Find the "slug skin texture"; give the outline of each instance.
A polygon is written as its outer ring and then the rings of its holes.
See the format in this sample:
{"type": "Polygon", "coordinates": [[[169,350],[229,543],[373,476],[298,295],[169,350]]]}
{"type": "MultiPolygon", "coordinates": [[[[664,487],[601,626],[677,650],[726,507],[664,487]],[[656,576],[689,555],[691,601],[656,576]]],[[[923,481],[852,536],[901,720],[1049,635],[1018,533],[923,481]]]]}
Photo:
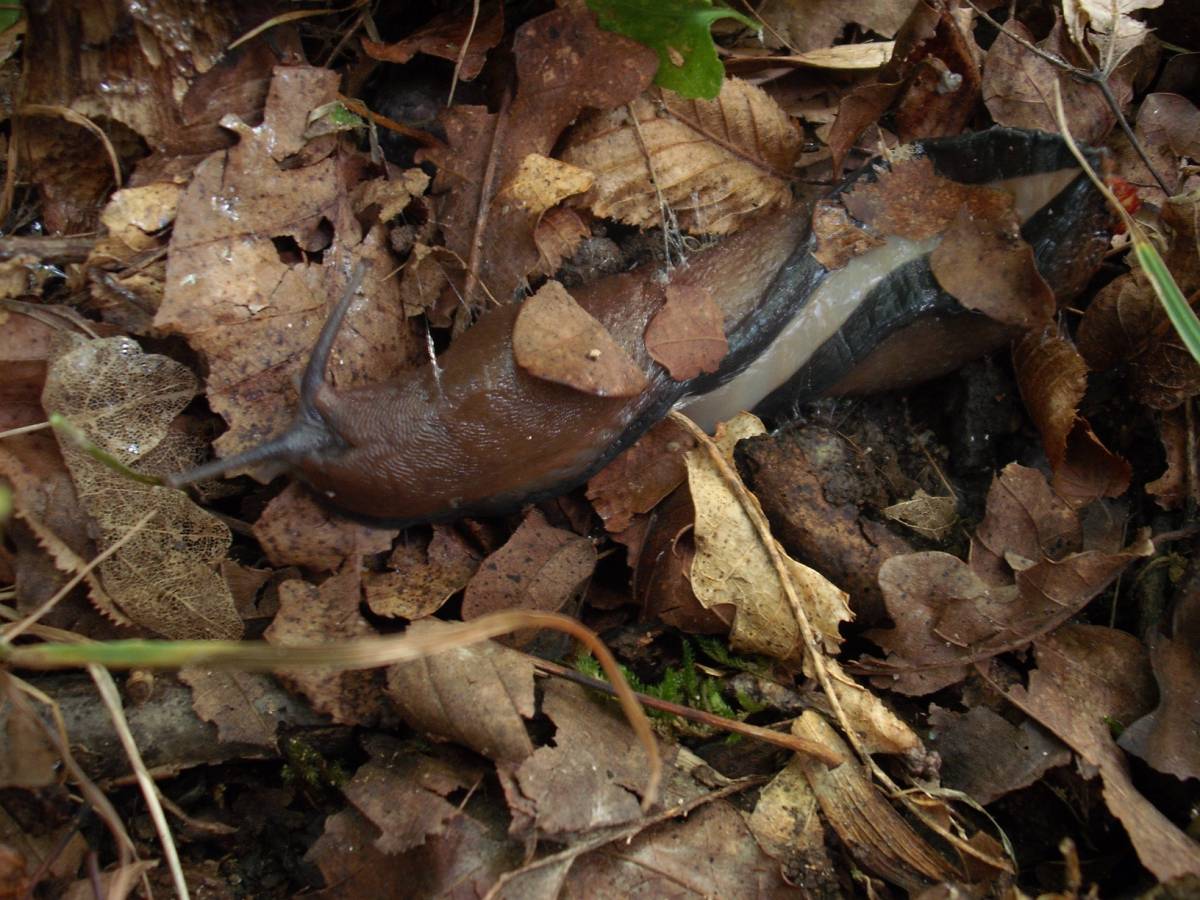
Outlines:
{"type": "MultiPolygon", "coordinates": [[[[760,407],[777,412],[814,396],[896,388],[939,375],[1013,337],[1012,329],[966,309],[938,287],[928,261],[937,239],[919,242],[891,238],[832,273],[816,261],[806,213],[793,210],[767,217],[689,259],[669,277],[673,285],[706,287],[721,309],[730,350],[716,373],[677,383],[644,351],[643,332],[664,301],[664,289],[649,269],[608,277],[571,293],[581,306],[602,323],[648,377],[648,388],[632,398],[601,398],[524,373],[513,361],[512,334],[519,304],[489,310],[440,357],[438,371],[430,367],[399,381],[338,391],[322,382],[294,427],[297,440],[280,439],[276,456],[332,505],[353,515],[400,525],[506,512],[581,484],[677,405],[707,428],[741,410],[760,407]]],[[[1098,264],[1108,239],[1110,220],[1104,200],[1086,178],[1060,138],[1042,133],[994,129],[963,137],[917,142],[909,153],[927,157],[941,177],[1008,190],[1015,196],[1025,241],[1033,246],[1038,269],[1061,302],[1082,288],[1098,264]]],[[[836,195],[878,175],[876,162],[845,180],[836,195]]]]}

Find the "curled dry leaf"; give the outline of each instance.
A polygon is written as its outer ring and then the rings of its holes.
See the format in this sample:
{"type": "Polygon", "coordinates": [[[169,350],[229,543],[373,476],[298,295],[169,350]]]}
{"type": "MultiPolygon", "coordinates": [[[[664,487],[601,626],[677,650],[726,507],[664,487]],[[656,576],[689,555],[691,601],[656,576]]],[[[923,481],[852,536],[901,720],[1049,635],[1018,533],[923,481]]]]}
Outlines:
{"type": "Polygon", "coordinates": [[[364,588],[369,609],[377,615],[417,620],[433,614],[454,594],[465,587],[480,565],[478,555],[451,526],[433,525],[431,538],[425,543],[409,532],[392,553],[385,572],[364,572],[364,588]]]}
{"type": "Polygon", "coordinates": [[[377,216],[380,221],[386,222],[401,214],[416,198],[425,194],[430,182],[429,176],[419,168],[412,168],[396,173],[387,179],[376,179],[360,182],[351,193],[351,201],[356,212],[362,216],[369,207],[376,207],[378,211],[377,216]]]}
{"type": "Polygon", "coordinates": [[[1141,10],[1161,7],[1163,0],[1063,0],[1063,20],[1073,41],[1081,47],[1091,44],[1099,53],[1100,62],[1106,67],[1121,60],[1132,50],[1143,43],[1150,34],[1150,29],[1145,23],[1134,18],[1129,14],[1141,10]]]}
{"type": "Polygon", "coordinates": [[[642,96],[623,110],[596,115],[573,131],[563,152],[563,158],[596,174],[596,184],[581,200],[595,215],[645,227],[662,224],[666,212],[659,206],[660,195],[682,229],[695,234],[723,234],[736,230],[742,219],[760,208],[787,205],[790,200],[789,178],[800,148],[799,134],[786,113],[761,89],[736,79],[726,79],[717,98],[710,101],[691,101],[666,93],[659,105],[642,96]]]}
{"type": "MultiPolygon", "coordinates": [[[[280,586],[280,610],[263,635],[269,643],[277,645],[308,645],[376,636],[377,632],[360,614],[360,580],[356,570],[331,576],[318,586],[297,580],[285,582],[280,586]]],[[[378,670],[346,671],[305,668],[275,672],[284,683],[305,696],[315,710],[328,714],[335,722],[346,724],[376,725],[390,717],[383,700],[382,675],[378,670]]]]}
{"type": "Polygon", "coordinates": [[[469,16],[445,13],[436,16],[412,34],[397,42],[385,43],[363,38],[362,47],[368,57],[390,63],[405,64],[419,53],[457,62],[462,57],[461,65],[456,71],[457,77],[469,82],[479,75],[486,61],[488,51],[495,47],[504,36],[504,20],[502,7],[497,7],[493,12],[476,22],[469,16]]]}
{"type": "Polygon", "coordinates": [[[932,496],[919,488],[911,499],[894,504],[881,510],[883,515],[912,529],[925,538],[936,541],[942,541],[947,536],[957,520],[957,499],[953,496],[932,496]]]}
{"type": "Polygon", "coordinates": [[[723,314],[710,292],[698,285],[678,286],[669,284],[666,288],[666,303],[653,317],[647,325],[644,336],[646,350],[654,360],[668,369],[671,378],[677,381],[687,381],[703,373],[716,372],[728,351],[728,343],[724,331],[723,314]]]}
{"type": "Polygon", "coordinates": [[[538,217],[568,197],[587,191],[593,184],[594,176],[586,170],[562,161],[535,153],[530,153],[521,159],[512,177],[496,195],[494,203],[502,215],[509,204],[515,205],[538,217]]]}
{"type": "Polygon", "coordinates": [[[513,328],[513,352],[517,364],[531,375],[601,397],[632,397],[646,388],[647,379],[625,350],[619,346],[603,325],[583,309],[558,281],[550,281],[523,303],[513,328]]]}
{"type": "MultiPolygon", "coordinates": [[[[525,656],[493,642],[484,642],[391,666],[387,673],[387,694],[409,726],[459,743],[491,759],[515,763],[524,760],[534,749],[522,719],[533,717],[535,710],[532,662],[525,656]]],[[[424,619],[409,626],[408,634],[419,635],[447,626],[436,619],[424,619]]]]}
{"type": "Polygon", "coordinates": [[[848,761],[833,769],[799,755],[795,759],[807,779],[824,817],[843,843],[864,867],[915,893],[932,881],[965,881],[964,875],[922,838],[889,803],[867,773],[855,762],[850,748],[831,726],[818,714],[807,710],[792,725],[793,733],[833,748],[848,761]]]}
{"type": "MultiPolygon", "coordinates": [[[[697,448],[686,455],[689,487],[696,513],[694,535],[696,550],[691,572],[692,587],[704,608],[731,603],[737,609],[730,635],[732,645],[739,650],[786,658],[796,656],[800,650],[799,628],[770,557],[740,497],[715,466],[705,450],[697,448]]],[[[840,644],[839,624],[852,618],[844,594],[817,573],[784,555],[796,590],[824,646],[833,653],[840,644]]],[[[763,432],[760,421],[744,414],[738,420],[756,423],[759,434],[763,432]]],[[[744,429],[735,433],[748,437],[754,430],[744,429]]],[[[756,503],[751,494],[743,488],[743,496],[756,503]]]]}
{"type": "Polygon", "coordinates": [[[1004,690],[993,678],[993,686],[1002,689],[1007,698],[1067,743],[1086,763],[1099,769],[1106,806],[1125,828],[1142,864],[1162,882],[1186,875],[1200,875],[1200,846],[1146,799],[1134,786],[1122,754],[1112,738],[1109,722],[1132,723],[1152,706],[1154,693],[1145,648],[1134,636],[1112,629],[1079,624],[1066,626],[1036,643],[1037,668],[1029,674],[1028,689],[1017,685],[1004,690]]]}
{"type": "Polygon", "coordinates": [[[418,316],[432,309],[449,280],[445,260],[439,257],[439,248],[418,242],[412,249],[400,280],[400,295],[406,317],[418,316]]]}
{"type": "Polygon", "coordinates": [[[1026,408],[1039,430],[1047,457],[1054,472],[1054,488],[1060,496],[1078,507],[1096,498],[1120,496],[1127,488],[1131,474],[1130,463],[1106,449],[1077,410],[1086,388],[1087,367],[1076,348],[1058,334],[1052,324],[1043,330],[1029,332],[1014,346],[1013,359],[1019,389],[1026,408]]]}
{"type": "MultiPolygon", "coordinates": [[[[99,567],[106,594],[132,622],[172,639],[240,637],[243,628],[228,588],[215,568],[228,552],[231,539],[228,527],[190,501],[183,492],[136,483],[101,464],[68,441],[61,448],[76,487],[80,505],[97,525],[101,550],[124,537],[133,525],[150,512],[155,512],[151,527],[144,528],[99,567]]],[[[125,464],[137,468],[166,437],[168,426],[197,391],[193,373],[167,357],[142,353],[137,344],[126,337],[87,341],[79,340],[51,364],[42,398],[43,408],[63,414],[95,443],[125,464]]]]}
{"type": "Polygon", "coordinates": [[[592,542],[571,532],[551,526],[540,511],[533,509],[506,544],[485,559],[467,584],[463,600],[462,617],[467,620],[492,612],[510,609],[557,611],[573,597],[592,574],[597,559],[596,550],[592,542]]]}

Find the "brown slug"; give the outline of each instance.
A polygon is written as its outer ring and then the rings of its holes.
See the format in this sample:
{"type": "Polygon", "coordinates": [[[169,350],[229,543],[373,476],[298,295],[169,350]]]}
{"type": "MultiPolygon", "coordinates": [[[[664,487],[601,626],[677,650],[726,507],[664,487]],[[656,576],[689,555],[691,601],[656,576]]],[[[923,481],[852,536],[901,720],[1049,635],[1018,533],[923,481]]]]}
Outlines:
{"type": "MultiPolygon", "coordinates": [[[[512,335],[518,303],[489,310],[432,365],[398,381],[335,391],[324,378],[332,341],[364,273],[359,269],[317,341],[302,380],[300,408],[294,423],[282,436],[245,454],[218,460],[168,479],[175,487],[267,460],[295,474],[335,507],[355,515],[401,524],[501,513],[581,484],[675,406],[706,426],[763,402],[775,409],[815,396],[895,388],[936,376],[1005,342],[1013,330],[965,309],[937,285],[928,262],[933,243],[890,239],[831,273],[815,259],[805,215],[767,217],[693,257],[669,276],[672,285],[704,285],[720,306],[730,349],[717,372],[678,383],[648,356],[643,339],[645,327],[662,303],[663,291],[644,271],[610,276],[573,292],[576,302],[598,319],[647,376],[648,386],[634,398],[599,397],[537,378],[521,370],[513,360],[512,335]]],[[[1104,203],[1059,137],[1042,133],[998,128],[961,137],[917,142],[909,152],[929,158],[939,176],[964,183],[994,185],[1014,194],[1025,240],[1032,246],[1039,271],[1061,301],[1084,287],[1107,243],[1110,218],[1104,203]]],[[[838,194],[878,173],[870,164],[841,184],[838,194]]]]}

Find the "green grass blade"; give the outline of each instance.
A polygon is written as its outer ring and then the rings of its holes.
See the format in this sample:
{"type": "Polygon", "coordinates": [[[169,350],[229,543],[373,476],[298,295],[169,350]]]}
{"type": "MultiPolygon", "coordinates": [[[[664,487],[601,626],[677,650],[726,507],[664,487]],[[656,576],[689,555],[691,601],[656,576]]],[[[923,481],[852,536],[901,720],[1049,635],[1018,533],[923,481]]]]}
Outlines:
{"type": "Polygon", "coordinates": [[[1139,263],[1149,278],[1172,324],[1195,360],[1200,363],[1200,320],[1183,295],[1161,256],[1148,240],[1135,240],[1134,251],[1139,263]]]}

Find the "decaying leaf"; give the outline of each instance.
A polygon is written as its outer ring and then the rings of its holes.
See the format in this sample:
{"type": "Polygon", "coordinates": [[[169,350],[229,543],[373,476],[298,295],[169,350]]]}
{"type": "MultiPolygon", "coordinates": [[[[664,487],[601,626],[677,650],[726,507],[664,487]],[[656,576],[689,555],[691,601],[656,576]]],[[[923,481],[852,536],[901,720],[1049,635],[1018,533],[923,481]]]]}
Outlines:
{"type": "Polygon", "coordinates": [[[1160,204],[1167,198],[1154,175],[1163,180],[1172,194],[1177,194],[1185,186],[1196,186],[1188,183],[1188,161],[1200,159],[1200,110],[1188,98],[1176,93],[1150,93],[1142,100],[1134,125],[1134,131],[1154,169],[1152,174],[1141,157],[1122,136],[1114,136],[1117,169],[1125,180],[1136,187],[1142,200],[1160,204]]]}
{"type": "Polygon", "coordinates": [[[667,419],[656,425],[591,479],[588,483],[587,496],[603,520],[608,531],[616,533],[628,528],[635,515],[649,512],[687,478],[683,454],[695,446],[695,439],[674,421],[667,419]]]}
{"type": "Polygon", "coordinates": [[[418,52],[458,63],[461,54],[461,64],[455,73],[465,81],[471,81],[479,75],[486,61],[487,53],[502,40],[504,32],[503,7],[497,7],[491,14],[484,16],[477,22],[471,18],[452,13],[443,13],[436,16],[419,29],[402,40],[390,44],[362,38],[363,49],[370,58],[397,64],[408,63],[418,52]]]}
{"type": "Polygon", "coordinates": [[[682,230],[698,234],[724,234],[734,230],[747,215],[763,207],[786,206],[791,199],[787,180],[799,151],[799,135],[788,116],[758,87],[730,78],[714,101],[686,101],[675,95],[664,95],[659,105],[642,96],[627,108],[595,116],[575,128],[562,155],[565,160],[595,173],[596,184],[581,200],[595,215],[641,226],[661,225],[666,214],[659,204],[659,194],[682,230]]]}
{"type": "Polygon", "coordinates": [[[1016,726],[986,707],[976,706],[961,714],[933,706],[929,722],[934,730],[930,740],[932,747],[942,758],[941,777],[943,786],[964,792],[982,805],[987,805],[1006,794],[1035,783],[1051,768],[1069,763],[1071,759],[1070,751],[1038,725],[1027,718],[1016,726]]]}
{"type": "Polygon", "coordinates": [[[541,263],[537,271],[546,275],[553,275],[558,270],[565,260],[572,256],[585,238],[590,234],[590,229],[576,210],[564,207],[557,207],[547,211],[538,221],[534,229],[533,238],[538,251],[541,263]]]}
{"type": "Polygon", "coordinates": [[[279,720],[274,710],[262,702],[265,696],[273,699],[278,689],[270,685],[270,677],[259,673],[208,670],[192,667],[181,669],[178,678],[193,689],[192,705],[199,717],[216,725],[220,741],[258,745],[271,751],[277,751],[279,720]]]}
{"type": "Polygon", "coordinates": [[[535,216],[539,216],[568,197],[585,192],[591,187],[594,177],[590,172],[565,162],[535,153],[531,153],[521,159],[512,177],[497,194],[493,202],[502,215],[507,204],[515,204],[535,216]]]}
{"type": "Polygon", "coordinates": [[[208,362],[207,394],[211,407],[228,421],[231,428],[215,442],[222,456],[241,451],[281,432],[290,423],[295,407],[295,381],[331,305],[343,290],[350,256],[374,264],[362,287],[366,302],[352,304],[335,346],[329,376],[336,385],[391,379],[424,354],[424,344],[407,328],[396,281],[382,276],[393,268],[382,226],[376,225],[364,236],[349,195],[364,170],[331,154],[336,144],[305,143],[302,135],[308,111],[335,98],[339,76],[331,70],[281,66],[277,71],[262,124],[253,129],[232,118],[225,123],[240,136],[237,145],[203,159],[179,202],[168,256],[164,301],[153,322],[156,328],[184,335],[208,362]],[[279,160],[311,147],[310,157],[281,167],[279,160]]]}
{"type": "MultiPolygon", "coordinates": [[[[871,639],[888,651],[888,662],[880,669],[889,673],[882,683],[900,693],[925,694],[962,680],[971,664],[1025,645],[1058,627],[1108,585],[1131,562],[1152,552],[1152,547],[1143,539],[1124,551],[1085,550],[1053,559],[1046,557],[1045,539],[1061,532],[1061,528],[1050,523],[1045,534],[1031,534],[1004,557],[1013,574],[1002,581],[996,561],[988,562],[986,554],[973,552],[972,567],[947,553],[929,552],[893,557],[880,566],[879,580],[895,628],[870,632],[871,639]],[[987,579],[972,569],[976,563],[987,579]]],[[[1040,476],[1021,479],[1006,470],[1007,480],[988,497],[1023,518],[1028,510],[1037,510],[1045,491],[1037,489],[1040,476]],[[1026,498],[1010,498],[1011,492],[1027,490],[1026,498]]],[[[1004,539],[990,509],[986,541],[1004,539]]]]}
{"type": "Polygon", "coordinates": [[[835,897],[841,893],[836,871],[827,851],[825,829],[820,814],[818,801],[809,784],[798,756],[794,757],[763,789],[747,824],[764,851],[779,862],[787,880],[810,897],[835,897]]]}
{"type": "Polygon", "coordinates": [[[1137,791],[1111,734],[1110,723],[1131,723],[1150,708],[1154,692],[1144,646],[1132,635],[1099,626],[1066,625],[1035,644],[1038,668],[1029,674],[1029,688],[1016,685],[1004,691],[1006,697],[1063,740],[1089,764],[1098,768],[1104,785],[1103,794],[1106,805],[1125,828],[1142,864],[1159,880],[1200,874],[1200,847],[1137,791]]]}
{"type": "MultiPolygon", "coordinates": [[[[534,715],[533,665],[527,657],[492,642],[485,642],[390,666],[387,675],[387,693],[407,723],[416,729],[455,741],[493,759],[518,763],[534,751],[523,720],[534,715]]],[[[446,625],[432,618],[410,624],[409,633],[417,635],[446,625]]]]}
{"type": "Polygon", "coordinates": [[[1132,50],[1146,40],[1150,32],[1149,26],[1129,15],[1135,11],[1161,7],[1163,0],[1063,0],[1064,22],[1073,41],[1080,47],[1090,44],[1098,51],[1102,66],[1108,72],[1132,50]]]}
{"type": "Polygon", "coordinates": [[[935,541],[943,540],[957,521],[957,499],[952,496],[931,496],[922,489],[918,489],[912,498],[885,508],[881,512],[887,517],[912,529],[922,536],[935,541]]]}
{"type": "Polygon", "coordinates": [[[723,313],[710,292],[700,286],[686,286],[668,285],[666,289],[666,303],[653,317],[647,325],[644,337],[647,351],[654,360],[668,369],[671,378],[677,381],[687,381],[703,373],[716,372],[728,351],[728,342],[724,333],[723,313]]]}
{"type": "Polygon", "coordinates": [[[634,737],[627,723],[611,709],[599,706],[581,687],[555,679],[545,684],[542,710],[557,725],[552,746],[539,747],[511,772],[511,778],[503,778],[510,805],[516,809],[531,809],[538,833],[549,836],[561,836],[634,821],[641,815],[637,791],[645,784],[646,752],[634,737]]]}
{"type": "Polygon", "coordinates": [[[432,535],[427,544],[411,534],[392,551],[385,572],[364,572],[364,588],[368,605],[376,615],[417,620],[433,614],[454,594],[465,587],[480,565],[478,555],[450,526],[434,525],[432,535]]]}
{"type": "MultiPolygon", "coordinates": [[[[794,614],[780,584],[773,564],[738,496],[716,468],[703,449],[687,453],[688,483],[696,513],[694,536],[697,551],[690,573],[694,592],[705,608],[731,603],[737,609],[730,635],[732,645],[739,650],[787,658],[799,653],[799,631],[794,614]]],[[[839,624],[851,618],[845,594],[807,567],[787,557],[787,562],[795,588],[825,646],[833,652],[840,644],[839,624]]],[[[732,422],[754,422],[758,434],[763,431],[760,421],[745,414],[732,422]]],[[[730,430],[740,438],[756,433],[752,428],[734,428],[730,430]]]]}
{"type": "Polygon", "coordinates": [[[1131,474],[1130,463],[1106,449],[1077,410],[1086,388],[1087,366],[1074,346],[1059,335],[1055,326],[1051,325],[1039,331],[1030,331],[1014,347],[1013,356],[1018,385],[1027,410],[1038,427],[1046,454],[1054,473],[1054,486],[1057,494],[1080,507],[1095,498],[1120,496],[1128,487],[1131,474]]]}
{"type": "Polygon", "coordinates": [[[620,347],[602,325],[579,305],[559,282],[550,281],[523,303],[513,330],[513,351],[517,364],[532,375],[602,397],[631,397],[646,389],[647,379],[626,351],[620,347]]]}
{"type": "MultiPolygon", "coordinates": [[[[226,555],[231,539],[228,527],[177,491],[136,483],[96,461],[69,441],[61,447],[82,507],[97,525],[103,547],[122,539],[137,521],[153,511],[153,524],[137,534],[99,568],[107,594],[131,621],[172,639],[239,637],[243,629],[231,596],[216,567],[226,555]]],[[[42,398],[44,408],[61,413],[98,445],[123,463],[138,468],[166,437],[168,426],[196,392],[196,377],[186,368],[164,356],[146,354],[128,337],[77,342],[51,364],[42,398]]]]}
{"type": "Polygon", "coordinates": [[[817,242],[813,255],[826,269],[832,271],[842,268],[855,257],[884,243],[883,239],[872,234],[851,220],[842,204],[836,200],[822,199],[814,206],[812,229],[817,242]]]}
{"type": "MultiPolygon", "coordinates": [[[[377,631],[360,615],[360,578],[355,570],[328,577],[319,587],[296,579],[280,585],[280,610],[264,634],[268,642],[278,645],[306,645],[374,636],[377,631]]],[[[381,674],[378,670],[347,671],[307,668],[277,672],[284,682],[307,697],[313,708],[329,715],[336,723],[376,725],[386,717],[381,674]]]]}
{"type": "Polygon", "coordinates": [[[463,600],[462,616],[464,620],[504,609],[521,609],[557,611],[575,595],[592,573],[596,563],[596,550],[591,541],[572,532],[551,526],[542,513],[534,508],[506,544],[485,559],[467,584],[463,600]]]}
{"type": "Polygon", "coordinates": [[[916,0],[866,0],[768,0],[758,8],[758,14],[768,27],[763,35],[769,46],[776,46],[783,40],[789,48],[800,51],[829,47],[844,31],[848,24],[855,23],[867,30],[891,38],[904,22],[916,0]]]}
{"type": "Polygon", "coordinates": [[[254,534],[271,562],[278,567],[295,565],[316,571],[333,571],[347,561],[368,554],[388,552],[397,533],[396,529],[376,527],[349,520],[321,504],[300,484],[293,482],[271,500],[254,525],[254,534]]]}
{"type": "Polygon", "coordinates": [[[381,833],[373,843],[382,853],[395,854],[423,844],[429,836],[444,833],[449,820],[460,814],[459,808],[445,798],[451,793],[477,784],[484,775],[481,769],[464,764],[462,760],[421,753],[390,736],[373,735],[366,741],[371,760],[359,768],[343,790],[347,798],[381,833]]]}

